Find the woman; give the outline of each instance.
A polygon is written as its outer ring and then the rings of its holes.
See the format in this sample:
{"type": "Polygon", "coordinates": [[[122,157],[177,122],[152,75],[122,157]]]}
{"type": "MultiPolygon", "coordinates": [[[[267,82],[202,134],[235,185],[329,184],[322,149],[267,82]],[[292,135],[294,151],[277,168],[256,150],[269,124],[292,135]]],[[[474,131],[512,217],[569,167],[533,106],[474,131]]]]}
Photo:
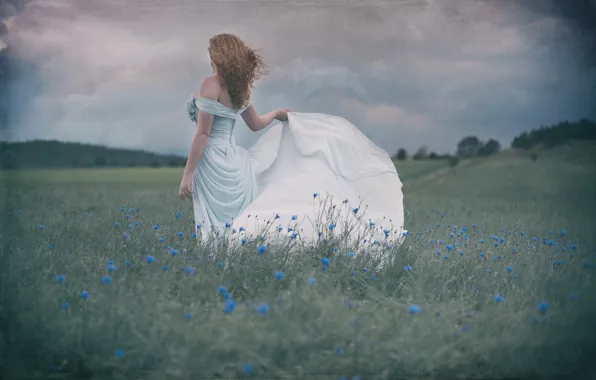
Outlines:
{"type": "Polygon", "coordinates": [[[370,141],[354,126],[342,118],[323,114],[294,113],[286,109],[278,109],[259,116],[249,101],[254,82],[264,73],[264,65],[260,55],[249,47],[238,37],[230,34],[219,34],[208,40],[213,74],[202,82],[198,96],[192,96],[188,104],[189,117],[197,126],[178,194],[183,199],[192,194],[197,231],[204,239],[212,232],[219,234],[235,231],[246,239],[262,237],[265,229],[300,239],[320,239],[323,234],[349,232],[353,236],[373,242],[376,237],[401,241],[403,234],[403,199],[399,177],[389,155],[370,141]],[[266,131],[249,151],[237,146],[234,139],[234,127],[239,114],[251,130],[258,131],[266,127],[275,120],[283,121],[266,131]]]}

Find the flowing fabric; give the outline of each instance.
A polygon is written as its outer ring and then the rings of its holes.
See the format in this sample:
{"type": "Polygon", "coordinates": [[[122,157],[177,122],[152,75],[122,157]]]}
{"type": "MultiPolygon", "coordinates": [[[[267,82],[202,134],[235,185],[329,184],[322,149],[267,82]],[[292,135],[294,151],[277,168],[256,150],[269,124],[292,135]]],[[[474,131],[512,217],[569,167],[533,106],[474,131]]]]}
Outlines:
{"type": "Polygon", "coordinates": [[[202,221],[202,231],[212,228],[222,232],[236,231],[246,239],[260,238],[267,229],[301,241],[317,241],[324,234],[349,232],[354,239],[376,243],[377,239],[390,240],[399,245],[405,233],[403,228],[404,220],[402,185],[395,167],[388,154],[363,135],[354,125],[342,118],[324,114],[290,112],[287,121],[270,127],[248,151],[235,145],[233,133],[236,117],[244,110],[234,111],[213,100],[192,98],[189,108],[189,116],[196,121],[196,109],[215,114],[210,140],[195,172],[193,200],[196,221],[202,221]]]}
{"type": "Polygon", "coordinates": [[[388,154],[363,135],[354,125],[339,117],[323,114],[291,112],[288,117],[288,121],[271,127],[248,151],[258,184],[257,198],[235,219],[233,227],[244,228],[247,236],[257,235],[267,221],[301,239],[312,240],[319,239],[325,230],[332,229],[336,235],[349,227],[353,238],[368,239],[371,243],[376,239],[390,239],[398,244],[402,240],[404,219],[402,185],[394,165],[388,154]],[[327,211],[334,206],[336,215],[342,212],[341,216],[331,216],[327,211]]]}

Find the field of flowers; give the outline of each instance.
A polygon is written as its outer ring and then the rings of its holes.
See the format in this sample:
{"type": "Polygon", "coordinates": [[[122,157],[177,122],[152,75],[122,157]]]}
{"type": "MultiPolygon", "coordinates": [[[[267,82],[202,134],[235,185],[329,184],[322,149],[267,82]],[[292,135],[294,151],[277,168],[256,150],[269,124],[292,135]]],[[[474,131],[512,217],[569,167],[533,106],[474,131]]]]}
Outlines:
{"type": "Polygon", "coordinates": [[[224,256],[221,245],[196,245],[190,204],[176,199],[177,181],[156,181],[155,186],[120,183],[54,181],[47,185],[5,178],[2,206],[0,293],[1,362],[4,378],[107,379],[186,379],[251,378],[331,379],[464,378],[531,376],[571,376],[593,360],[592,345],[596,337],[596,256],[595,211],[596,168],[587,154],[569,159],[554,153],[535,162],[517,157],[495,158],[426,180],[405,181],[407,237],[399,249],[379,240],[354,248],[326,230],[317,246],[300,248],[291,263],[287,260],[288,246],[262,240],[248,241],[224,256]],[[393,256],[393,263],[379,271],[373,251],[393,256]]]}

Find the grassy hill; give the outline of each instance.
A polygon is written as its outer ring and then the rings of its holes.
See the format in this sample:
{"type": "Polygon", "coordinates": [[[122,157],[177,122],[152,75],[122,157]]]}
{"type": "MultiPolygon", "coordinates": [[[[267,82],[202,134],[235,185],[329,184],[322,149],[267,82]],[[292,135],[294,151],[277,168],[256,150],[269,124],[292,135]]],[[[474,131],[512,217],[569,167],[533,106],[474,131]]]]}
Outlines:
{"type": "Polygon", "coordinates": [[[0,167],[8,169],[57,168],[126,167],[181,166],[185,164],[185,157],[174,155],[165,155],[139,150],[119,149],[95,145],[47,140],[34,140],[25,142],[0,142],[0,167]]]}

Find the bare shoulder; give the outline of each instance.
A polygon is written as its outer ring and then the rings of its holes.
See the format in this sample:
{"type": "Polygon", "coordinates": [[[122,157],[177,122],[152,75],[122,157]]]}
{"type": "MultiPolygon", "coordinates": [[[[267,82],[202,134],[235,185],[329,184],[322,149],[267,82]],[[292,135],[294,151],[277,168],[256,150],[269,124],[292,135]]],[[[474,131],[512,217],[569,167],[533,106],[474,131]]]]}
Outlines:
{"type": "Polygon", "coordinates": [[[214,100],[218,99],[222,90],[220,82],[218,76],[213,75],[204,79],[201,83],[199,93],[194,96],[209,98],[214,100]]]}

